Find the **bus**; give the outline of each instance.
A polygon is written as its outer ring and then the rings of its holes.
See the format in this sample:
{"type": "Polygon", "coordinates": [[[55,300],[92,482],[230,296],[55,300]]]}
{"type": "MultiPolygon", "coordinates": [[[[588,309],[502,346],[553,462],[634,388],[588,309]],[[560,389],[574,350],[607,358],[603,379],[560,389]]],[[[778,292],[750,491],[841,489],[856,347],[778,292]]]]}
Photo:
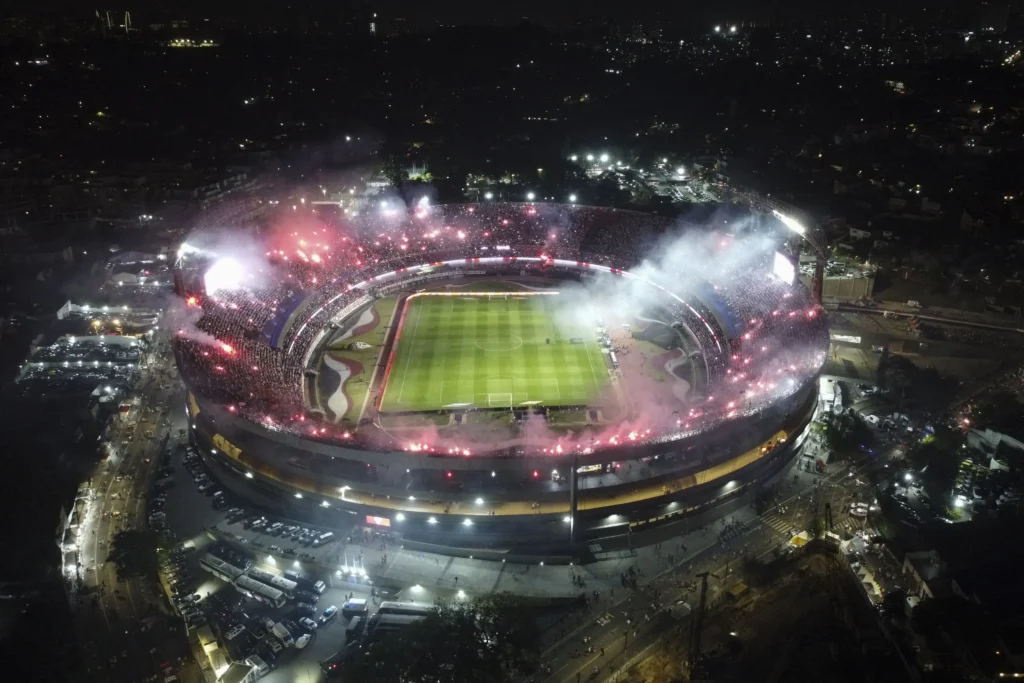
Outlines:
{"type": "Polygon", "coordinates": [[[405,629],[409,625],[425,619],[426,614],[378,614],[371,617],[361,636],[360,643],[364,648],[387,634],[405,629]]]}
{"type": "Polygon", "coordinates": [[[296,582],[288,579],[283,576],[258,567],[252,567],[247,573],[249,577],[278,589],[290,596],[295,592],[297,586],[296,582]]]}
{"type": "Polygon", "coordinates": [[[397,615],[425,616],[436,609],[435,605],[419,602],[409,602],[385,601],[380,604],[376,613],[382,615],[388,614],[397,615]]]}
{"type": "Polygon", "coordinates": [[[206,571],[229,583],[232,583],[244,574],[243,570],[238,568],[219,558],[211,554],[206,554],[200,560],[200,567],[206,571]]]}
{"type": "Polygon", "coordinates": [[[323,581],[319,580],[313,580],[306,575],[298,571],[292,570],[286,570],[281,574],[284,578],[294,582],[300,590],[315,592],[319,594],[323,593],[326,587],[323,581]]]}
{"type": "Polygon", "coordinates": [[[290,596],[293,594],[297,587],[297,583],[287,579],[279,575],[275,575],[269,582],[271,586],[280,590],[290,596]]]}
{"type": "Polygon", "coordinates": [[[237,591],[258,601],[277,607],[282,607],[285,603],[285,596],[283,592],[253,579],[247,576],[242,575],[235,580],[234,585],[237,591]]]}

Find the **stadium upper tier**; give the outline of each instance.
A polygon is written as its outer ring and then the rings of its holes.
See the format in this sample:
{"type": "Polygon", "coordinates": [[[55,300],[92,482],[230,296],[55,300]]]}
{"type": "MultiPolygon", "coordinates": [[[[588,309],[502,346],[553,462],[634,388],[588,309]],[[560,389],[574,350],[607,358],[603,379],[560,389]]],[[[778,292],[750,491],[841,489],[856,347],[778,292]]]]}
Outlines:
{"type": "MultiPolygon", "coordinates": [[[[322,441],[352,443],[365,434],[323,420],[312,407],[304,380],[330,332],[381,295],[414,290],[428,280],[482,273],[582,280],[635,292],[642,289],[693,340],[707,375],[707,393],[675,414],[671,423],[623,425],[622,437],[632,440],[667,440],[693,434],[728,420],[748,416],[796,392],[817,374],[829,341],[824,317],[803,288],[772,275],[775,237],[760,221],[741,235],[715,232],[668,218],[620,210],[570,205],[493,203],[384,209],[354,217],[317,215],[317,222],[272,233],[259,260],[202,249],[203,234],[189,238],[181,269],[194,280],[206,274],[206,288],[188,301],[198,310],[180,330],[175,348],[180,368],[191,390],[264,427],[322,441]],[[690,235],[696,252],[685,273],[655,265],[670,238],[677,234],[690,235]]],[[[380,446],[381,434],[375,432],[371,446],[380,446]]]]}

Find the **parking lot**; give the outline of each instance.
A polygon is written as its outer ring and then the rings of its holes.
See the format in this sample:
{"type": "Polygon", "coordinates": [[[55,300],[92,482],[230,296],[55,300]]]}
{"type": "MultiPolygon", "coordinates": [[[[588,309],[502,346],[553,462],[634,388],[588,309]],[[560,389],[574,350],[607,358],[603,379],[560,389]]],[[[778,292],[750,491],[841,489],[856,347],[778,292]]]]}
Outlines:
{"type": "Polygon", "coordinates": [[[371,588],[361,567],[361,554],[357,552],[348,557],[335,535],[323,538],[329,531],[251,511],[226,492],[215,495],[222,488],[216,485],[195,450],[181,443],[175,450],[170,465],[160,472],[165,476],[154,484],[150,515],[156,526],[168,528],[181,544],[163,559],[161,568],[175,608],[192,633],[205,626],[225,645],[232,660],[241,662],[255,654],[270,666],[269,681],[315,681],[321,679],[320,663],[341,650],[347,619],[340,613],[321,624],[325,609],[333,605],[340,608],[350,598],[369,599],[371,588]],[[200,559],[213,551],[230,563],[244,564],[248,574],[263,572],[283,576],[286,571],[295,571],[311,581],[323,580],[323,592],[297,590],[280,608],[243,595],[232,585],[200,567],[200,559]],[[283,648],[280,639],[269,632],[276,623],[283,623],[295,643],[283,648]],[[303,619],[317,620],[316,626],[303,619]]]}

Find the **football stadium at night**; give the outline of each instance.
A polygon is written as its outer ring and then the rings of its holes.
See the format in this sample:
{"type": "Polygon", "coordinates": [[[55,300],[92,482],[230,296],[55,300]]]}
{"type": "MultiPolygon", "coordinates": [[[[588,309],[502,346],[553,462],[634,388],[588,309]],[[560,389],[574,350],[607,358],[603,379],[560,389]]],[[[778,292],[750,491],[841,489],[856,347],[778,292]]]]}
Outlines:
{"type": "Polygon", "coordinates": [[[580,547],[722,508],[782,472],[798,453],[816,404],[816,379],[828,348],[826,316],[798,280],[785,243],[794,236],[777,216],[755,213],[699,224],[623,210],[547,203],[430,205],[424,200],[406,209],[382,204],[355,216],[321,206],[314,212],[284,211],[273,229],[250,232],[214,227],[193,232],[180,249],[176,284],[183,299],[175,350],[184,381],[193,441],[223,485],[264,510],[332,528],[379,527],[407,540],[463,552],[525,552],[580,547]]]}

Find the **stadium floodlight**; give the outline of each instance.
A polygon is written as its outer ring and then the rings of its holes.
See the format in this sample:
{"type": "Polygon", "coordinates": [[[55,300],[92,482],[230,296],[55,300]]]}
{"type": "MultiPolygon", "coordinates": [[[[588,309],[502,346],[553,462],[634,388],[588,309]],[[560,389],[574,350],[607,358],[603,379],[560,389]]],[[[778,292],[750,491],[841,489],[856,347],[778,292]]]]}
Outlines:
{"type": "Polygon", "coordinates": [[[529,201],[533,201],[535,198],[535,193],[531,192],[527,193],[527,198],[529,201]]]}
{"type": "Polygon", "coordinates": [[[610,157],[607,153],[602,153],[599,158],[602,163],[606,163],[608,162],[610,157]]]}
{"type": "Polygon", "coordinates": [[[717,24],[714,28],[714,32],[716,33],[720,33],[721,31],[721,27],[718,25],[717,24]]]}
{"type": "Polygon", "coordinates": [[[489,200],[493,199],[493,193],[488,191],[484,195],[485,200],[489,200]]]}
{"type": "Polygon", "coordinates": [[[773,209],[772,214],[790,230],[802,236],[806,235],[807,230],[800,222],[793,218],[782,213],[777,210],[773,209]]]}
{"type": "Polygon", "coordinates": [[[568,199],[570,203],[575,203],[577,200],[577,196],[574,194],[570,194],[568,199]]]}
{"type": "Polygon", "coordinates": [[[221,290],[231,290],[241,288],[244,277],[244,270],[241,264],[233,258],[228,257],[217,260],[204,276],[206,292],[211,295],[221,290]]]}

